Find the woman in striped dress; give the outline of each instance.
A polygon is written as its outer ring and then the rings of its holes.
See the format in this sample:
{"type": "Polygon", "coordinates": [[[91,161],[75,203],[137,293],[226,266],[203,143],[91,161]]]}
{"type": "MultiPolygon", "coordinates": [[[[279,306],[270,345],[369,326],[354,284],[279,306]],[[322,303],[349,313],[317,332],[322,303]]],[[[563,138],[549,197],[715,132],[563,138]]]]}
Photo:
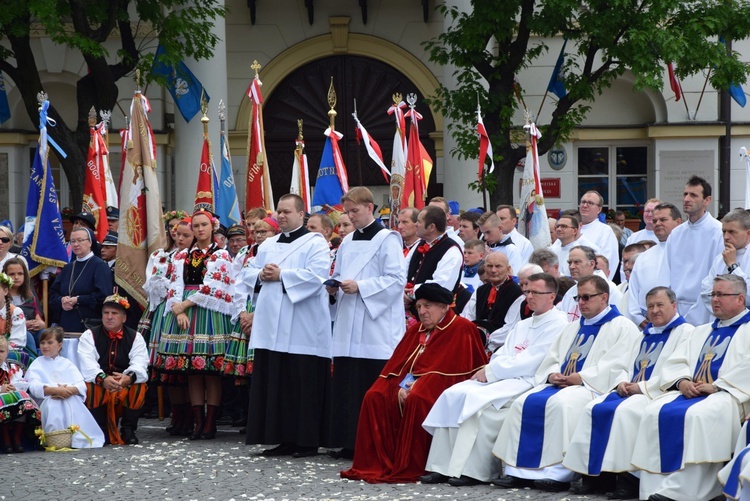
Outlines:
{"type": "Polygon", "coordinates": [[[182,374],[188,376],[188,387],[195,425],[189,439],[214,438],[216,433],[216,422],[221,396],[221,377],[231,325],[231,316],[234,311],[234,280],[231,276],[231,257],[226,250],[218,248],[212,240],[213,231],[219,222],[210,212],[199,210],[192,215],[192,226],[195,242],[189,249],[177,252],[174,257],[174,269],[167,294],[166,311],[155,363],[158,372],[169,374],[182,374]]]}

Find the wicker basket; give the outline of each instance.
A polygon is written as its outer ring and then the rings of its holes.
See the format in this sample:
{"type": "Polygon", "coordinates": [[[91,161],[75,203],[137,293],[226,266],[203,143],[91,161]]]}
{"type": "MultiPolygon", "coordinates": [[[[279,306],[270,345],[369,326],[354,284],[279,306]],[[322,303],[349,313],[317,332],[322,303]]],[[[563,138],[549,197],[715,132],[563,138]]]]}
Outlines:
{"type": "Polygon", "coordinates": [[[53,447],[57,449],[70,448],[72,443],[72,437],[73,431],[69,429],[65,429],[46,433],[44,434],[46,446],[49,447],[53,447]]]}

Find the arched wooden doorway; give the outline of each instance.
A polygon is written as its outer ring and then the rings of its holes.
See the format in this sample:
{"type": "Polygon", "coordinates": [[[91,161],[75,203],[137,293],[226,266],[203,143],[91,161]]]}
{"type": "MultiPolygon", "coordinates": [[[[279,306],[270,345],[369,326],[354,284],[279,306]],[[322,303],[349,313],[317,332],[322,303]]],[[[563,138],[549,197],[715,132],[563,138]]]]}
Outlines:
{"type": "MultiPolygon", "coordinates": [[[[359,119],[381,147],[386,165],[390,165],[395,124],[394,118],[386,113],[395,92],[401,93],[405,100],[408,93],[417,93],[417,110],[423,117],[419,125],[420,139],[431,156],[435,161],[435,145],[428,135],[435,130],[434,118],[422,95],[418,93],[417,88],[404,74],[385,63],[365,56],[337,55],[321,58],[303,65],[289,74],[276,86],[264,105],[265,137],[274,195],[276,199],[289,191],[298,118],[304,120],[304,135],[312,185],[315,181],[325,138],[323,132],[328,126],[328,114],[327,94],[332,76],[337,95],[336,130],[345,135],[340,143],[351,186],[364,185],[386,185],[378,166],[368,158],[364,145],[357,145],[353,115],[355,99],[359,119]]],[[[429,194],[433,196],[442,193],[442,186],[435,183],[436,168],[432,171],[429,194]]]]}

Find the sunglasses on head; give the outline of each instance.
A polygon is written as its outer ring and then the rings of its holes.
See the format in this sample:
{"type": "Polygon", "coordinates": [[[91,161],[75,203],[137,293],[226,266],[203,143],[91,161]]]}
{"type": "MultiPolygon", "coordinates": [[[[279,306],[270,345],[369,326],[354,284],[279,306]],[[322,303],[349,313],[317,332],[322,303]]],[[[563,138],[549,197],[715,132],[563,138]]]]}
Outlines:
{"type": "Polygon", "coordinates": [[[8,244],[7,243],[11,242],[11,238],[7,237],[0,237],[0,242],[4,243],[8,244]]]}

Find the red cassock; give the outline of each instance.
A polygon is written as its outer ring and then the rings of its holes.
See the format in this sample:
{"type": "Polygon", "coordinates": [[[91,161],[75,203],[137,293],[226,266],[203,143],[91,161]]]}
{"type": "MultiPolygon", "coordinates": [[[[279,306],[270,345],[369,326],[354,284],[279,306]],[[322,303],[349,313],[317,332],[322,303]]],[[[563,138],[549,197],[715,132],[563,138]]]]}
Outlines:
{"type": "Polygon", "coordinates": [[[479,332],[474,324],[450,311],[431,333],[424,346],[420,342],[426,332],[421,323],[409,328],[376,381],[365,395],[360,413],[352,468],[341,472],[341,477],[373,483],[391,483],[414,482],[423,474],[432,438],[421,426],[435,401],[445,389],[468,378],[477,370],[485,365],[487,360],[479,332]],[[417,378],[402,409],[398,401],[399,385],[409,372],[417,378]]]}

